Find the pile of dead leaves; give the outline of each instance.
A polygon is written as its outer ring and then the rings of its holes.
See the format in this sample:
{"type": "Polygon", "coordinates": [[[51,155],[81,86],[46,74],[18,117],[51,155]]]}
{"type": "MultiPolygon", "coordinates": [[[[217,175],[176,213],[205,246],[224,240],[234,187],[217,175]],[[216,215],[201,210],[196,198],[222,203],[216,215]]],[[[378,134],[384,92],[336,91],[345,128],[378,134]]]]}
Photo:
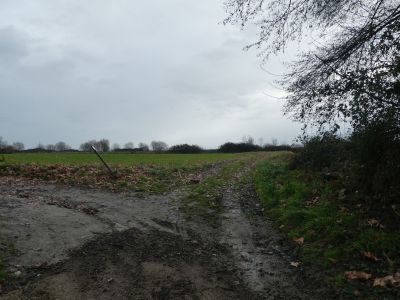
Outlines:
{"type": "Polygon", "coordinates": [[[374,279],[372,275],[372,274],[362,271],[348,271],[344,273],[346,277],[349,281],[368,281],[371,279],[373,279],[371,284],[375,287],[385,287],[387,286],[400,287],[400,272],[398,272],[392,275],[387,275],[383,277],[375,277],[374,279]]]}
{"type": "Polygon", "coordinates": [[[112,177],[104,168],[94,165],[75,166],[59,165],[44,165],[29,164],[25,165],[3,165],[0,169],[0,176],[16,177],[20,177],[53,183],[60,184],[79,185],[94,188],[104,188],[112,190],[135,190],[145,192],[159,192],[169,190],[177,186],[182,185],[197,183],[203,180],[211,172],[212,174],[213,165],[205,166],[189,169],[181,169],[158,165],[119,166],[115,168],[116,172],[112,177]]]}

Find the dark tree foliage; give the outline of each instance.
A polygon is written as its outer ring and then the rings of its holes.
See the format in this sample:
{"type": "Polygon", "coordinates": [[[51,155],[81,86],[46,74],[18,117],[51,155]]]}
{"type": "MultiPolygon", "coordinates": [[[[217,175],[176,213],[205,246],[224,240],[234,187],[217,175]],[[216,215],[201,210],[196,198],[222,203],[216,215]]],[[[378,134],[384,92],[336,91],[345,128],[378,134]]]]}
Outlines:
{"type": "Polygon", "coordinates": [[[303,148],[299,145],[292,145],[294,146],[286,145],[272,145],[268,144],[264,146],[261,148],[265,151],[288,151],[297,152],[303,148]]]}
{"type": "Polygon", "coordinates": [[[181,144],[180,145],[176,145],[172,146],[169,148],[169,152],[176,153],[199,153],[203,152],[203,149],[197,145],[181,144]]]}
{"type": "Polygon", "coordinates": [[[218,151],[224,153],[235,153],[246,152],[261,151],[262,149],[260,146],[252,144],[246,143],[237,143],[227,142],[219,147],[218,151]]]}
{"type": "Polygon", "coordinates": [[[320,126],[321,131],[328,129],[338,129],[340,121],[351,121],[354,127],[361,126],[378,121],[389,112],[393,113],[396,126],[400,127],[400,5],[398,0],[258,0],[226,0],[225,4],[228,14],[225,23],[239,23],[243,26],[250,22],[258,24],[260,29],[258,41],[248,47],[257,47],[261,49],[260,55],[266,59],[270,54],[284,50],[290,40],[301,40],[308,33],[316,34],[322,42],[311,51],[302,54],[297,62],[293,62],[291,71],[281,81],[289,93],[284,111],[300,121],[320,126]]]}
{"type": "MultiPolygon", "coordinates": [[[[362,190],[364,195],[368,195],[367,199],[375,201],[378,198],[387,205],[392,204],[399,205],[400,201],[400,143],[398,127],[394,126],[393,115],[388,114],[384,120],[379,120],[370,125],[357,128],[351,138],[352,152],[351,150],[352,160],[356,162],[353,166],[352,172],[355,173],[354,180],[354,184],[362,190]]],[[[396,215],[399,220],[400,215],[396,215]]]]}
{"type": "Polygon", "coordinates": [[[3,154],[7,154],[15,152],[15,149],[11,146],[8,145],[0,148],[0,153],[3,154]]]}
{"type": "Polygon", "coordinates": [[[327,171],[325,172],[335,171],[343,169],[343,164],[349,155],[348,151],[349,143],[347,140],[340,138],[333,134],[325,134],[314,136],[303,141],[304,146],[301,150],[301,155],[296,156],[292,162],[291,167],[309,168],[315,171],[327,171]]]}

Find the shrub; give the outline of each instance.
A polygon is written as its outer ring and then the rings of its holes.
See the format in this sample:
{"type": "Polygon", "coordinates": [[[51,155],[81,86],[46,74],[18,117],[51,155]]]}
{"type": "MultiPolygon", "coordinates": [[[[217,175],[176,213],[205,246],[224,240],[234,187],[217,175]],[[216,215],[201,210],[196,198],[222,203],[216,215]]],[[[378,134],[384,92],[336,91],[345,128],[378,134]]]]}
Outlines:
{"type": "Polygon", "coordinates": [[[237,143],[227,142],[219,147],[219,152],[227,153],[231,153],[248,152],[261,151],[262,149],[260,146],[248,143],[237,143]]]}
{"type": "Polygon", "coordinates": [[[263,150],[268,151],[272,151],[270,152],[277,151],[288,151],[297,152],[301,150],[303,148],[299,145],[274,145],[268,144],[263,146],[263,150]]]}
{"type": "Polygon", "coordinates": [[[313,171],[324,171],[323,177],[341,179],[340,186],[345,189],[347,195],[344,199],[363,205],[368,210],[369,214],[384,220],[387,226],[398,228],[400,219],[399,209],[400,199],[400,131],[399,120],[393,115],[388,114],[386,118],[368,122],[364,125],[356,128],[347,140],[332,135],[318,136],[307,139],[302,150],[295,158],[292,163],[292,168],[298,168],[309,169],[313,171]]]}
{"type": "Polygon", "coordinates": [[[370,200],[376,201],[377,197],[381,203],[383,201],[388,204],[399,203],[400,193],[400,186],[399,182],[400,174],[400,129],[395,119],[389,116],[386,120],[382,120],[371,123],[366,126],[356,129],[351,138],[352,152],[352,160],[355,162],[353,170],[354,176],[353,175],[354,183],[364,194],[371,195],[370,200]]]}
{"type": "Polygon", "coordinates": [[[297,155],[293,162],[293,167],[307,168],[315,170],[336,169],[340,168],[342,163],[346,160],[347,156],[346,154],[348,150],[348,141],[347,141],[332,134],[326,134],[324,135],[316,136],[308,138],[304,141],[304,146],[299,155],[297,155]]]}
{"type": "Polygon", "coordinates": [[[175,145],[170,147],[169,152],[176,153],[199,153],[203,152],[203,149],[200,147],[196,145],[182,144],[178,145],[175,145]]]}
{"type": "Polygon", "coordinates": [[[8,146],[1,147],[0,149],[0,153],[4,154],[8,154],[13,153],[17,150],[14,147],[10,146],[6,145],[8,146]]]}

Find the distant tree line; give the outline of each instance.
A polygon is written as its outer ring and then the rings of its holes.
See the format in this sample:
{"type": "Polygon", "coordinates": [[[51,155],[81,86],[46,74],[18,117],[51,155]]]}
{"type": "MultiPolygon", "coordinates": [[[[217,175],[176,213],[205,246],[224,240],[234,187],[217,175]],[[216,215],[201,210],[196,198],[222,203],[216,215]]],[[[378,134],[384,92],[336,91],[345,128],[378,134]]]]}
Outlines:
{"type": "MultiPolygon", "coordinates": [[[[297,150],[298,146],[278,145],[277,139],[272,139],[271,143],[263,144],[263,140],[259,138],[259,144],[255,144],[253,136],[244,136],[241,143],[227,142],[217,148],[219,149],[204,149],[197,145],[183,144],[174,145],[169,147],[166,142],[153,140],[149,145],[143,142],[138,143],[137,148],[133,142],[128,142],[121,146],[117,143],[115,143],[110,146],[110,141],[105,138],[98,140],[93,139],[83,143],[80,145],[79,150],[83,152],[91,152],[93,145],[98,152],[121,152],[125,153],[148,152],[150,151],[160,153],[195,153],[210,152],[233,153],[260,151],[279,151],[286,150],[290,151],[297,150]]],[[[9,153],[22,151],[27,152],[52,152],[75,151],[79,151],[74,149],[69,145],[62,141],[52,144],[45,145],[40,143],[35,147],[30,149],[25,150],[24,144],[20,142],[9,144],[0,136],[0,153],[9,153]]]]}

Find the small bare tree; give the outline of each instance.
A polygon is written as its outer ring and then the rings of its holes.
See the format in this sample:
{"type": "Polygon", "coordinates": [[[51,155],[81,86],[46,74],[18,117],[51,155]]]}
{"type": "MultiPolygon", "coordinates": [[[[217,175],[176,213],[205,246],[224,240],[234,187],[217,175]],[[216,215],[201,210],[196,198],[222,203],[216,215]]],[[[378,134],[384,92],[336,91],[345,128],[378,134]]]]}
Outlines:
{"type": "Polygon", "coordinates": [[[12,145],[13,148],[18,151],[23,151],[25,148],[24,144],[21,142],[14,142],[12,145]]]}
{"type": "Polygon", "coordinates": [[[166,151],[168,149],[168,145],[165,142],[161,141],[152,141],[151,144],[152,150],[156,152],[166,151]]]}
{"type": "Polygon", "coordinates": [[[96,141],[95,140],[91,140],[81,144],[80,146],[80,150],[85,152],[89,152],[92,151],[91,146],[95,146],[96,145],[96,141]]]}
{"type": "Polygon", "coordinates": [[[51,151],[56,151],[56,146],[53,144],[49,144],[46,146],[46,150],[51,151]]]}
{"type": "Polygon", "coordinates": [[[142,150],[140,151],[149,151],[149,146],[145,143],[141,142],[138,144],[138,148],[142,150]]]}
{"type": "Polygon", "coordinates": [[[7,140],[6,142],[1,136],[0,138],[0,148],[6,147],[8,143],[7,144],[7,140]]]}
{"type": "Polygon", "coordinates": [[[65,151],[71,149],[71,147],[64,142],[62,141],[58,142],[55,145],[55,150],[58,151],[65,151]]]}
{"type": "Polygon", "coordinates": [[[98,150],[104,152],[108,152],[110,149],[110,143],[108,139],[102,139],[98,141],[97,146],[98,150]]]}
{"type": "Polygon", "coordinates": [[[127,142],[126,144],[125,142],[124,149],[133,149],[134,147],[134,143],[130,142],[127,142]]]}
{"type": "Polygon", "coordinates": [[[248,135],[247,136],[243,136],[242,141],[243,143],[251,145],[254,145],[254,138],[252,136],[248,135]]]}

